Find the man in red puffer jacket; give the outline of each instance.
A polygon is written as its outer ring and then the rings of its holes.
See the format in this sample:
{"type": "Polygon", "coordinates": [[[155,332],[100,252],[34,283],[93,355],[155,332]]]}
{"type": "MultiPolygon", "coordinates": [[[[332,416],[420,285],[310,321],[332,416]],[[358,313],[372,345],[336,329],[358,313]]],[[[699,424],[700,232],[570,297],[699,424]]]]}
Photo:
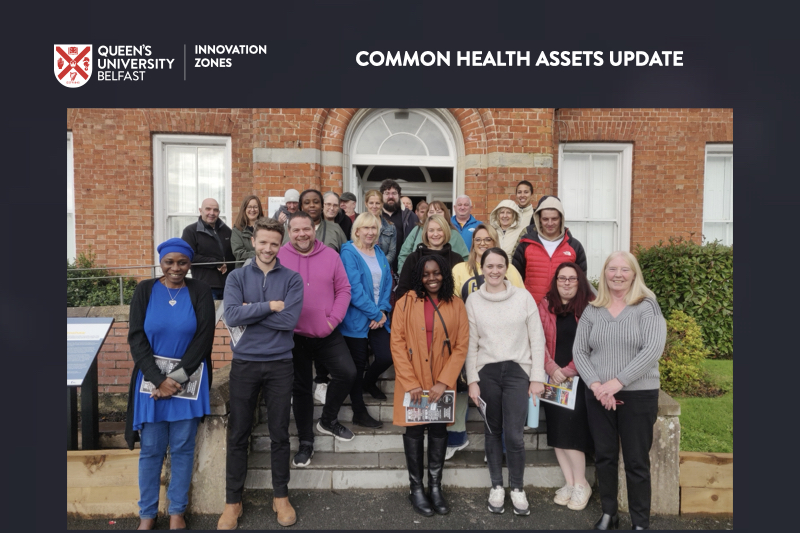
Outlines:
{"type": "Polygon", "coordinates": [[[574,262],[586,272],[587,265],[586,256],[581,243],[574,238],[564,224],[564,209],[559,199],[554,196],[542,196],[534,212],[533,222],[522,236],[514,254],[513,263],[523,278],[525,286],[537,303],[545,296],[550,286],[556,267],[562,262],[574,262]]]}

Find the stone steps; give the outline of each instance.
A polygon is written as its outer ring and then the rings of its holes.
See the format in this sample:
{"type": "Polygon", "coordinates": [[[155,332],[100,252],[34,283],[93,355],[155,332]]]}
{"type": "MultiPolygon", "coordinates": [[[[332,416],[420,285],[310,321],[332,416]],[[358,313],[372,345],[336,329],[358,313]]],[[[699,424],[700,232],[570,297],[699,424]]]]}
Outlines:
{"type": "MultiPolygon", "coordinates": [[[[349,453],[360,452],[372,452],[376,453],[393,452],[403,452],[403,445],[402,436],[405,432],[405,428],[385,422],[383,428],[377,429],[369,429],[350,424],[345,424],[355,433],[355,438],[348,442],[338,441],[333,436],[321,434],[316,428],[316,420],[314,429],[315,439],[315,452],[349,453]]],[[[525,450],[545,450],[550,449],[547,445],[546,429],[544,423],[540,423],[539,428],[525,430],[524,434],[525,450]]],[[[483,422],[467,422],[466,426],[467,436],[469,443],[464,451],[478,451],[483,455],[484,445],[484,437],[483,422]]],[[[271,443],[267,424],[259,424],[254,429],[251,435],[251,452],[269,452],[271,443]]],[[[290,445],[293,452],[299,449],[296,424],[292,421],[289,428],[290,440],[290,445]]]]}
{"type": "MultiPolygon", "coordinates": [[[[392,366],[377,384],[387,396],[386,400],[377,400],[365,393],[364,400],[370,415],[384,423],[381,429],[369,429],[352,424],[353,413],[350,398],[346,398],[339,412],[338,420],[352,430],[356,437],[347,443],[317,432],[316,425],[324,407],[315,398],[314,413],[315,453],[308,467],[291,467],[290,489],[368,489],[409,487],[402,437],[406,428],[393,425],[394,371],[392,366]]],[[[476,407],[469,401],[466,429],[469,445],[444,464],[444,486],[467,488],[487,488],[490,484],[488,469],[484,461],[484,422],[476,407]]],[[[538,428],[527,428],[524,432],[526,459],[524,484],[537,487],[561,487],[565,482],[553,450],[547,446],[546,425],[542,408],[538,428]]],[[[259,422],[252,432],[246,489],[271,489],[270,442],[265,407],[262,403],[259,409],[259,422]]],[[[300,446],[293,411],[289,431],[292,458],[300,446]]],[[[594,484],[594,467],[589,460],[586,476],[594,484]]],[[[507,469],[504,465],[504,480],[508,479],[507,469]]]]}
{"type": "MultiPolygon", "coordinates": [[[[386,384],[387,380],[383,380],[381,387],[387,396],[387,400],[379,400],[375,399],[368,393],[364,393],[364,400],[367,410],[372,417],[385,423],[393,421],[393,413],[394,380],[389,381],[391,385],[386,384]]],[[[352,421],[353,414],[351,401],[348,395],[341,407],[339,413],[338,418],[340,422],[348,422],[352,421]]],[[[483,419],[475,405],[469,399],[469,405],[467,415],[467,422],[483,422],[483,419]]],[[[323,405],[315,399],[314,402],[314,421],[318,420],[322,413],[323,405]]],[[[259,420],[265,421],[267,417],[266,407],[262,402],[259,409],[259,420]]],[[[540,409],[540,421],[544,420],[544,409],[540,409]]],[[[293,410],[290,415],[291,419],[295,419],[293,410]]],[[[539,427],[543,427],[541,422],[539,427]]]]}
{"type": "MultiPolygon", "coordinates": [[[[320,451],[315,453],[308,467],[291,467],[290,489],[351,489],[406,488],[409,484],[404,452],[375,452],[337,453],[320,451]]],[[[488,469],[483,460],[484,451],[460,451],[444,465],[443,482],[446,487],[483,488],[490,486],[488,469]]],[[[553,450],[526,450],[525,486],[544,487],[561,487],[565,482],[553,450]]],[[[249,489],[271,489],[270,454],[265,452],[251,452],[249,457],[248,474],[245,487],[249,489]]],[[[594,483],[594,465],[588,465],[586,475],[590,483],[594,483]]],[[[508,479],[507,467],[503,466],[504,480],[508,479]]]]}

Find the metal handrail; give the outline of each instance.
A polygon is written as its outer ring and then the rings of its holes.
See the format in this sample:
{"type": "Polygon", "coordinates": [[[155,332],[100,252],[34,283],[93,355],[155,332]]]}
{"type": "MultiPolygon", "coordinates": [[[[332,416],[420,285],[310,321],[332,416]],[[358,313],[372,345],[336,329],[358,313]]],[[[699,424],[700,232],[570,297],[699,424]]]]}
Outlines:
{"type": "MultiPolygon", "coordinates": [[[[90,277],[72,278],[68,277],[66,281],[82,280],[118,279],[119,283],[120,305],[124,305],[124,293],[123,278],[129,279],[147,277],[143,274],[141,275],[115,275],[90,277]]],[[[111,271],[115,270],[136,269],[152,269],[152,278],[156,278],[156,268],[161,265],[142,265],[140,266],[114,267],[71,268],[67,271],[84,271],[107,270],[111,271]]],[[[219,265],[227,263],[233,263],[237,264],[246,262],[244,261],[219,261],[221,262],[197,263],[193,263],[192,266],[205,265],[219,265]]]]}

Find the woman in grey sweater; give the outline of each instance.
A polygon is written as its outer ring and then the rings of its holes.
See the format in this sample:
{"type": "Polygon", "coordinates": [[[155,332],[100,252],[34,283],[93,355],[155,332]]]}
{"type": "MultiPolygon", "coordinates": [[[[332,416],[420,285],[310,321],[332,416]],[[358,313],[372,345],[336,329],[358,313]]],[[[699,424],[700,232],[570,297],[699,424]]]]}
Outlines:
{"type": "Polygon", "coordinates": [[[587,413],[596,453],[596,467],[603,514],[593,529],[613,529],[619,526],[617,507],[619,445],[621,441],[625,466],[629,508],[633,529],[648,529],[649,523],[651,492],[649,452],[653,441],[653,428],[657,415],[660,380],[658,361],[663,352],[666,338],[666,324],[653,292],[646,287],[639,264],[631,253],[619,251],[611,254],[605,261],[597,298],[585,309],[580,319],[573,348],[574,361],[581,377],[592,393],[586,395],[587,413]]]}

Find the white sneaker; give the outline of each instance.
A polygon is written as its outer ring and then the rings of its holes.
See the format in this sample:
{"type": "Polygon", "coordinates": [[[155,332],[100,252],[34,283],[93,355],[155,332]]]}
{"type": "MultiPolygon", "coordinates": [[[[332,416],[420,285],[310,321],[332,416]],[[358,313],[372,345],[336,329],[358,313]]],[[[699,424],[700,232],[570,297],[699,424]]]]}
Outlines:
{"type": "Polygon", "coordinates": [[[468,440],[461,445],[457,446],[448,446],[446,450],[445,459],[446,461],[452,458],[456,452],[461,450],[465,448],[470,444],[468,440]]]}
{"type": "Polygon", "coordinates": [[[523,490],[517,489],[513,489],[510,494],[514,514],[522,516],[526,516],[530,514],[529,504],[527,499],[526,494],[523,490]]]}
{"type": "Polygon", "coordinates": [[[592,489],[590,487],[576,484],[570,500],[567,505],[569,509],[578,511],[584,509],[587,505],[592,493],[592,489]]]}
{"type": "Polygon", "coordinates": [[[328,384],[326,383],[320,383],[316,385],[314,393],[314,398],[322,404],[324,405],[325,403],[328,384]]]}
{"type": "Polygon", "coordinates": [[[574,488],[574,487],[566,483],[562,488],[558,489],[555,494],[554,501],[557,505],[565,506],[570,502],[574,488]]]}
{"type": "Polygon", "coordinates": [[[505,491],[503,487],[498,486],[491,489],[488,501],[488,508],[490,512],[500,514],[504,513],[505,491]]]}

